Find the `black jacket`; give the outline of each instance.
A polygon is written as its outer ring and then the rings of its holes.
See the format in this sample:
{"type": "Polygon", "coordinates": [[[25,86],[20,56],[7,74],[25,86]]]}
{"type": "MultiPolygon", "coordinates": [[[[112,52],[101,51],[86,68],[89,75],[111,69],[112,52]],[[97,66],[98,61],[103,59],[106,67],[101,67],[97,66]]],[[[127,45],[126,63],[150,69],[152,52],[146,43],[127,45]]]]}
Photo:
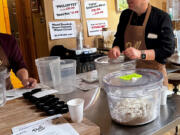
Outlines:
{"type": "MultiPolygon", "coordinates": [[[[172,24],[170,17],[167,13],[159,9],[152,6],[152,8],[145,31],[145,40],[147,49],[154,49],[155,51],[155,60],[159,62],[160,63],[164,64],[167,57],[170,57],[174,52],[175,44],[173,31],[172,24]],[[153,39],[147,38],[147,37],[149,33],[158,35],[158,37],[157,39],[153,39]]],[[[128,9],[127,9],[123,11],[120,17],[120,21],[117,28],[117,32],[115,35],[115,39],[113,45],[114,46],[119,46],[121,51],[125,50],[124,49],[124,33],[130,17],[132,10],[128,9]]],[[[143,22],[145,17],[146,12],[140,16],[137,16],[136,12],[135,14],[134,12],[131,23],[133,25],[142,25],[143,22]]]]}

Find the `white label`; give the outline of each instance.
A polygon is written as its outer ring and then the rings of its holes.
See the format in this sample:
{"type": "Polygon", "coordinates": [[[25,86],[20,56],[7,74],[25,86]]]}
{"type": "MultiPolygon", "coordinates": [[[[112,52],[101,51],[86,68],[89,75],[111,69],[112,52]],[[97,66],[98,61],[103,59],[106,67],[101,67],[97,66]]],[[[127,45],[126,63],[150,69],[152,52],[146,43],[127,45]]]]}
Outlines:
{"type": "Polygon", "coordinates": [[[56,39],[67,38],[71,38],[76,37],[76,29],[75,22],[73,21],[64,21],[60,22],[49,22],[50,33],[51,37],[52,40],[56,39]]]}
{"type": "Polygon", "coordinates": [[[59,0],[55,0],[53,1],[54,17],[56,19],[80,19],[80,5],[79,1],[69,1],[65,0],[67,1],[59,0]]]}
{"type": "Polygon", "coordinates": [[[108,17],[107,6],[107,2],[105,1],[86,1],[85,4],[85,10],[86,18],[106,18],[108,17]]]}
{"type": "Polygon", "coordinates": [[[89,20],[87,21],[88,31],[88,35],[91,36],[102,35],[102,28],[107,28],[108,27],[108,23],[107,20],[89,20]]]}
{"type": "Polygon", "coordinates": [[[53,94],[59,92],[56,90],[53,89],[49,90],[45,90],[38,92],[32,95],[35,96],[33,97],[39,98],[43,97],[47,95],[53,94]]]}
{"type": "Polygon", "coordinates": [[[157,34],[149,33],[148,36],[149,39],[157,39],[158,37],[158,35],[157,34]]]}

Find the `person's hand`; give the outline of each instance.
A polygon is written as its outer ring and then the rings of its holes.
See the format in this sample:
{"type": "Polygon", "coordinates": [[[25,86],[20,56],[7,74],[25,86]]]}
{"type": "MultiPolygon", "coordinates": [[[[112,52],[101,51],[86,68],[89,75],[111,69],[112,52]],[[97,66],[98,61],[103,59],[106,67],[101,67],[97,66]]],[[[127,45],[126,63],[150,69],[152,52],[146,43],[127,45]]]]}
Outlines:
{"type": "Polygon", "coordinates": [[[132,47],[127,48],[124,52],[123,50],[124,56],[125,54],[128,58],[133,59],[140,59],[141,57],[141,51],[132,47]]]}
{"type": "Polygon", "coordinates": [[[36,86],[37,82],[37,80],[33,78],[30,78],[22,80],[22,84],[24,85],[24,88],[34,88],[36,86]]]}
{"type": "Polygon", "coordinates": [[[109,50],[108,57],[114,59],[120,56],[120,48],[117,46],[113,47],[110,51],[109,50]]]}

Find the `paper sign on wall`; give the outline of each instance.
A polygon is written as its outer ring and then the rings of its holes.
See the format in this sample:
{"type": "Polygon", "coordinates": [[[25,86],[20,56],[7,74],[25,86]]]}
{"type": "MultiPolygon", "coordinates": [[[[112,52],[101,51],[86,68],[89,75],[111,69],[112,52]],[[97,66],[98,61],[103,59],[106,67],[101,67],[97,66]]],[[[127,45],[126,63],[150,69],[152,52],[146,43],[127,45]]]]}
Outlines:
{"type": "Polygon", "coordinates": [[[80,5],[79,1],[67,1],[57,0],[53,0],[53,4],[54,16],[55,19],[80,19],[80,5]]]}
{"type": "Polygon", "coordinates": [[[107,20],[89,20],[87,21],[88,31],[88,35],[91,36],[102,35],[102,28],[107,28],[108,27],[108,23],[107,20]]]}
{"type": "Polygon", "coordinates": [[[105,1],[86,1],[85,4],[85,10],[86,18],[106,18],[108,17],[107,6],[107,2],[105,1]]]}
{"type": "Polygon", "coordinates": [[[54,39],[68,38],[71,38],[76,37],[76,26],[74,21],[62,21],[64,22],[60,21],[62,22],[49,22],[50,33],[52,41],[54,39]]]}

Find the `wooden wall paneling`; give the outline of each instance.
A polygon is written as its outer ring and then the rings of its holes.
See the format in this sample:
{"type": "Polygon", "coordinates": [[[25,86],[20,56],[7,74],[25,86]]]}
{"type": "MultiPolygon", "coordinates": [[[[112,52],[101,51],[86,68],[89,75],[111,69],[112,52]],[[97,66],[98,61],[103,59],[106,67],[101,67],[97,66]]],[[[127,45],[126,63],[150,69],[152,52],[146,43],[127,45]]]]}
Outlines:
{"type": "MultiPolygon", "coordinates": [[[[83,29],[84,42],[84,46],[88,47],[92,47],[94,42],[94,37],[88,37],[88,34],[87,21],[85,14],[85,5],[84,7],[85,1],[83,0],[81,0],[81,10],[82,8],[81,15],[82,19],[83,23],[82,21],[83,29]]],[[[97,19],[87,19],[90,20],[97,20],[97,19]]],[[[98,19],[98,21],[99,20],[101,19],[98,19]]],[[[104,20],[103,18],[102,20],[104,20]]]]}
{"type": "MultiPolygon", "coordinates": [[[[61,39],[53,40],[50,39],[49,23],[49,22],[62,21],[70,21],[68,20],[54,20],[53,9],[52,0],[45,0],[43,1],[44,5],[44,10],[46,23],[47,33],[48,42],[49,50],[51,50],[51,48],[55,45],[63,45],[68,48],[75,48],[76,46],[76,39],[74,38],[61,39]]],[[[80,22],[80,20],[73,20],[77,22],[76,23],[80,22]]]]}
{"type": "Polygon", "coordinates": [[[36,71],[35,61],[37,54],[36,55],[36,50],[34,38],[33,27],[32,21],[31,6],[30,0],[16,0],[16,11],[18,26],[20,41],[20,48],[22,52],[24,59],[27,65],[28,70],[31,77],[38,78],[37,69],[36,71]]]}
{"type": "Polygon", "coordinates": [[[150,0],[150,3],[154,6],[165,11],[166,11],[166,0],[150,0]]]}
{"type": "MultiPolygon", "coordinates": [[[[119,22],[120,13],[116,11],[116,0],[101,0],[103,1],[107,1],[108,9],[108,18],[87,19],[86,20],[85,15],[84,4],[85,0],[81,0],[81,4],[83,21],[82,24],[83,24],[84,40],[84,44],[86,45],[90,45],[88,46],[93,47],[94,39],[94,37],[89,37],[88,34],[87,25],[86,21],[89,20],[104,20],[104,19],[108,20],[108,23],[109,27],[111,30],[116,32],[117,26],[119,22]]],[[[52,0],[41,0],[45,4],[43,4],[45,15],[47,32],[48,44],[49,50],[55,45],[63,45],[67,48],[76,48],[76,39],[74,38],[63,39],[53,40],[50,39],[49,25],[48,22],[55,21],[69,21],[67,20],[54,20],[53,11],[53,9],[52,0]]],[[[161,9],[166,10],[166,0],[150,0],[150,3],[154,6],[161,9]]],[[[77,20],[70,20],[72,21],[76,21],[76,23],[79,23],[81,21],[77,20]]],[[[96,0],[98,1],[100,0],[96,0]]]]}
{"type": "MultiPolygon", "coordinates": [[[[103,1],[107,1],[108,15],[108,17],[106,18],[100,18],[90,19],[86,19],[85,15],[84,0],[81,0],[82,5],[81,5],[83,10],[82,11],[83,21],[84,31],[85,45],[89,45],[90,47],[94,47],[94,36],[89,37],[88,35],[87,20],[107,20],[108,22],[108,28],[113,31],[116,31],[117,27],[117,26],[119,22],[120,13],[116,12],[116,0],[102,0],[103,1]]],[[[96,0],[96,1],[100,1],[101,0],[96,0]]]]}
{"type": "Polygon", "coordinates": [[[111,30],[116,32],[118,23],[119,23],[119,18],[121,13],[119,12],[117,12],[116,5],[117,7],[116,2],[116,0],[107,0],[108,4],[108,23],[111,30]]]}
{"type": "Polygon", "coordinates": [[[159,8],[162,9],[162,0],[150,0],[150,3],[154,6],[159,8]]]}
{"type": "MultiPolygon", "coordinates": [[[[69,21],[67,20],[54,20],[53,11],[53,9],[52,0],[43,0],[43,4],[45,15],[46,25],[47,31],[47,35],[49,47],[49,51],[55,45],[63,45],[67,48],[76,48],[76,39],[74,38],[63,39],[53,40],[50,39],[49,25],[48,22],[55,21],[69,21]]],[[[117,25],[119,21],[119,19],[120,13],[117,13],[116,10],[116,6],[115,1],[117,0],[101,0],[103,1],[107,1],[108,9],[108,18],[104,18],[90,19],[87,20],[108,20],[109,28],[114,31],[116,31],[117,25]]],[[[84,45],[89,45],[87,46],[93,47],[94,39],[94,37],[90,37],[88,36],[87,23],[86,24],[87,19],[85,18],[84,1],[86,0],[81,0],[82,14],[81,14],[83,18],[82,21],[83,19],[82,26],[83,24],[84,41],[84,45]]],[[[73,20],[73,19],[70,21],[75,21],[76,23],[80,23],[80,20],[73,20]]]]}
{"type": "Polygon", "coordinates": [[[48,56],[49,56],[49,52],[48,43],[46,27],[45,20],[43,16],[39,13],[32,13],[33,25],[34,32],[35,38],[36,48],[37,54],[37,58],[48,56]]]}
{"type": "Polygon", "coordinates": [[[173,28],[177,30],[180,30],[180,21],[172,21],[173,25],[173,28]]]}

